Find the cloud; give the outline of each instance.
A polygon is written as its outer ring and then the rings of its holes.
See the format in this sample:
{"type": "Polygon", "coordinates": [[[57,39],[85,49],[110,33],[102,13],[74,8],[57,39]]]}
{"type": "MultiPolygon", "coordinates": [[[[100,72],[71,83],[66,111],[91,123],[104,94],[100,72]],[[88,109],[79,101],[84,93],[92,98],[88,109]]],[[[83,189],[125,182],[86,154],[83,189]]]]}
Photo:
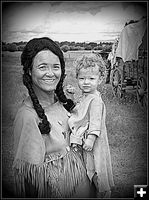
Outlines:
{"type": "Polygon", "coordinates": [[[143,14],[143,9],[138,5],[134,3],[122,2],[102,2],[98,1],[94,2],[57,2],[52,2],[28,2],[6,3],[2,10],[3,15],[2,24],[2,35],[5,40],[10,40],[12,35],[12,41],[15,37],[15,40],[21,40],[26,37],[26,39],[35,36],[51,36],[58,40],[68,40],[72,39],[74,41],[83,39],[83,33],[86,41],[87,39],[87,35],[90,40],[100,37],[108,38],[112,37],[122,30],[126,22],[130,20],[138,20],[143,14]],[[14,35],[16,33],[17,37],[14,35]]]}
{"type": "Polygon", "coordinates": [[[46,20],[46,15],[48,12],[48,8],[46,5],[48,4],[44,4],[24,3],[16,3],[15,6],[12,4],[11,3],[11,8],[9,5],[9,10],[8,8],[4,14],[3,12],[3,29],[8,29],[8,31],[13,31],[17,30],[18,31],[25,28],[29,30],[31,30],[35,28],[37,26],[43,25],[45,20],[46,20]]]}
{"type": "MultiPolygon", "coordinates": [[[[54,7],[55,8],[54,11],[59,12],[65,12],[69,13],[76,12],[80,13],[81,12],[88,12],[90,9],[90,11],[93,10],[97,10],[97,5],[96,7],[94,2],[87,2],[89,3],[85,2],[62,2],[62,3],[58,5],[58,8],[57,5],[54,7]]],[[[53,9],[53,7],[51,8],[53,9]]]]}

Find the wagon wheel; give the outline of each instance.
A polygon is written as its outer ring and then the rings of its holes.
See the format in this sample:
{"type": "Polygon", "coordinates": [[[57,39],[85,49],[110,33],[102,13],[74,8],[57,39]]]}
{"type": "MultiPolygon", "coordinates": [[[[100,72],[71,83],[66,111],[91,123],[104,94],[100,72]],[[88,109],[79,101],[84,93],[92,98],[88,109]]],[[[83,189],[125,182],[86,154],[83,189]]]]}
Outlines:
{"type": "Polygon", "coordinates": [[[137,81],[137,91],[136,89],[137,95],[137,99],[138,103],[141,107],[146,109],[147,107],[147,84],[146,77],[143,75],[141,75],[137,81]]]}
{"type": "Polygon", "coordinates": [[[121,70],[117,68],[115,69],[114,69],[111,75],[111,79],[112,89],[114,96],[119,97],[117,98],[122,98],[124,93],[124,91],[122,87],[122,80],[123,82],[122,78],[123,80],[122,76],[123,78],[122,74],[122,70],[121,70]]]}

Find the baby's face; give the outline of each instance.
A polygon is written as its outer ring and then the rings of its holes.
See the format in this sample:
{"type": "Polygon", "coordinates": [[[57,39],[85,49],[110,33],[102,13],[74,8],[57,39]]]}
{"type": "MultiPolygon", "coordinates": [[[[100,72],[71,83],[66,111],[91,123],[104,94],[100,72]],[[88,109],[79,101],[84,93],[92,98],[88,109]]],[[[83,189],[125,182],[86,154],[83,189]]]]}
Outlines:
{"type": "Polygon", "coordinates": [[[80,89],[81,89],[83,93],[94,93],[97,89],[98,85],[100,82],[100,77],[99,66],[96,65],[95,67],[85,68],[80,69],[78,75],[77,79],[78,81],[78,85],[80,89]]]}

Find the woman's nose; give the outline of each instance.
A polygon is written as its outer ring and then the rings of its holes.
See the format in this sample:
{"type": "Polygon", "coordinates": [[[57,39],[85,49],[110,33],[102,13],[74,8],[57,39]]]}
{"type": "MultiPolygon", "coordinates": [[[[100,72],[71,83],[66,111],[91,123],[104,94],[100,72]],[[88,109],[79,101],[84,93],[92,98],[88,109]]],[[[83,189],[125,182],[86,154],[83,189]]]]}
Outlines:
{"type": "Polygon", "coordinates": [[[48,67],[46,73],[47,76],[51,76],[52,75],[53,76],[54,75],[53,71],[51,67],[48,67]]]}

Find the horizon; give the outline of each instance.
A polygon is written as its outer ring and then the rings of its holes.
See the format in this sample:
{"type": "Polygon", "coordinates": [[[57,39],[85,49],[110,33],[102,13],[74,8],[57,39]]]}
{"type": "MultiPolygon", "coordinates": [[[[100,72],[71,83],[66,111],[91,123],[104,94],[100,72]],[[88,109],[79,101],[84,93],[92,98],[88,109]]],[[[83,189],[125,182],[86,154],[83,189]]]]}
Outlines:
{"type": "Polygon", "coordinates": [[[112,42],[119,36],[121,32],[124,27],[125,23],[131,20],[140,20],[142,17],[147,15],[145,3],[137,2],[110,2],[106,1],[102,2],[97,1],[77,2],[68,2],[64,1],[60,2],[54,1],[50,1],[48,2],[2,2],[2,41],[8,43],[18,42],[23,41],[28,41],[33,38],[42,37],[49,37],[55,41],[61,42],[65,41],[72,42],[87,42],[85,43],[94,42],[98,43],[103,42],[112,42]]]}
{"type": "MultiPolygon", "coordinates": [[[[80,43],[87,43],[85,44],[93,42],[99,44],[100,42],[103,43],[107,43],[105,42],[110,43],[111,42],[112,43],[115,41],[113,40],[106,40],[100,41],[102,40],[98,41],[87,41],[81,42],[69,41],[65,40],[67,41],[62,41],[54,40],[56,42],[62,43],[65,42],[73,43],[71,42],[80,43]]],[[[24,42],[22,43],[26,43],[29,41],[21,41],[23,40],[15,42],[14,41],[10,42],[1,41],[7,44],[15,43],[19,43],[24,42]]]]}

